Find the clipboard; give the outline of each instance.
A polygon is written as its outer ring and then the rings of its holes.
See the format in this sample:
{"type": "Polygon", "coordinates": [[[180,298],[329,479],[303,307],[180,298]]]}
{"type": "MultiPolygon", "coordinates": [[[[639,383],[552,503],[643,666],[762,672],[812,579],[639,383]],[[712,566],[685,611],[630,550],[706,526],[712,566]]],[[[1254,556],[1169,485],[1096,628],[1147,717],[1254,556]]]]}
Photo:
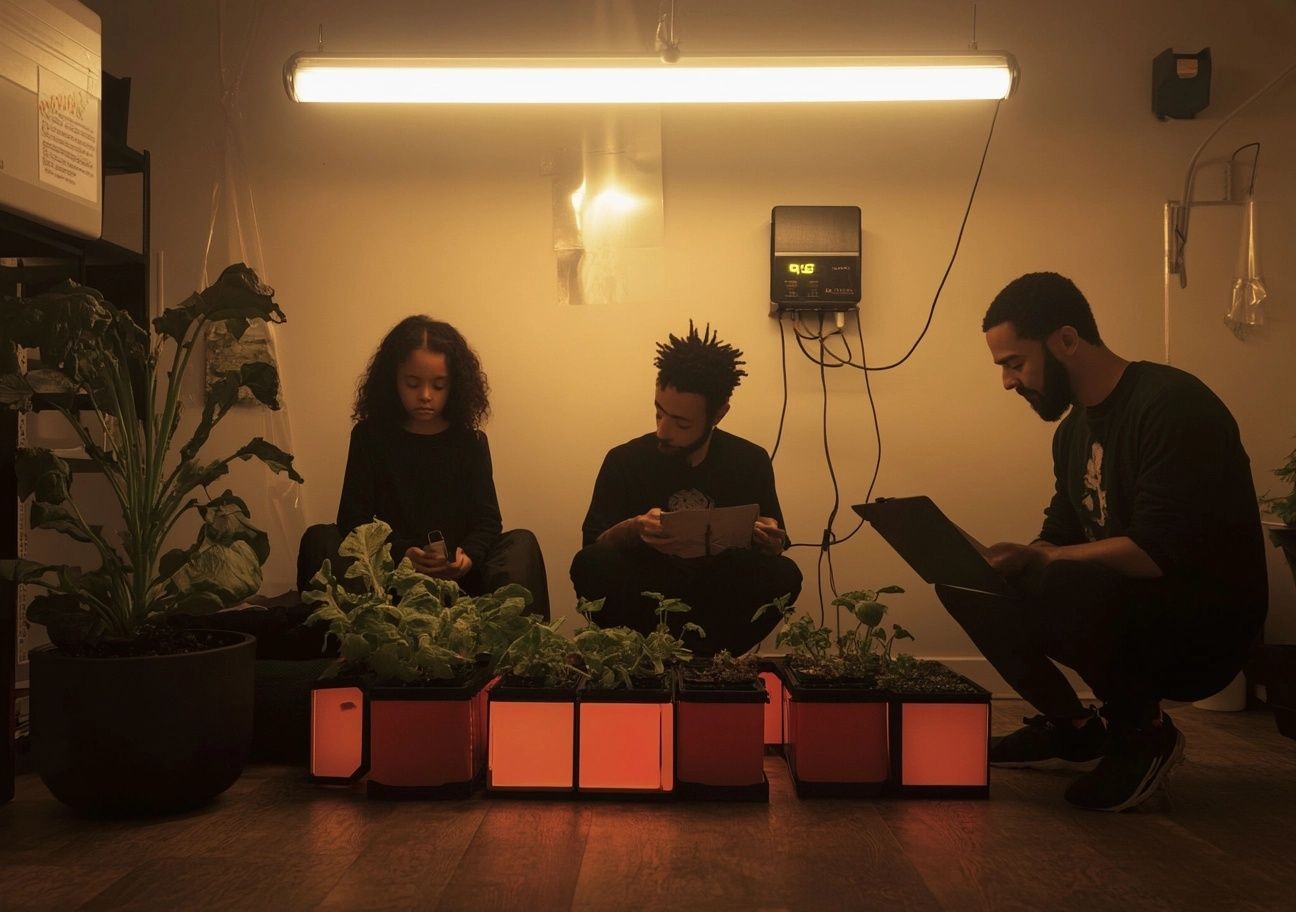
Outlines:
{"type": "Polygon", "coordinates": [[[721,507],[697,510],[663,511],[660,515],[661,527],[682,545],[678,556],[689,558],[710,556],[733,548],[750,548],[755,523],[759,516],[759,504],[748,504],[734,507],[721,507]]]}
{"type": "Polygon", "coordinates": [[[929,497],[879,498],[872,503],[855,505],[851,508],[871,524],[901,557],[927,582],[1002,596],[1017,595],[1016,588],[986,561],[986,547],[947,518],[929,497]]]}

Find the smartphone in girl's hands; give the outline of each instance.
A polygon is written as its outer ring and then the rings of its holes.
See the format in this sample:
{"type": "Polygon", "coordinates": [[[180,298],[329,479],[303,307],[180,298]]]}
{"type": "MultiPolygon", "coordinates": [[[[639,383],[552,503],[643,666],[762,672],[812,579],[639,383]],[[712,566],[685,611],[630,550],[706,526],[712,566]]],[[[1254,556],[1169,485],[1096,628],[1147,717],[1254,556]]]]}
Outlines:
{"type": "Polygon", "coordinates": [[[447,547],[443,534],[438,530],[434,530],[428,533],[427,540],[427,546],[424,550],[428,554],[436,557],[443,562],[447,560],[447,547]]]}

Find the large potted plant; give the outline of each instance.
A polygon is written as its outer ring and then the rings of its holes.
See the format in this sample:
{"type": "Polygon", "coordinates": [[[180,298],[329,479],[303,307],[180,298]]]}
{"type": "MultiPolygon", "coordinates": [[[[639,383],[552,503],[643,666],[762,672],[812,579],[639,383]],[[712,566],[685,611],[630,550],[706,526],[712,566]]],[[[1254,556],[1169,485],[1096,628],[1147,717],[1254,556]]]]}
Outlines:
{"type": "MultiPolygon", "coordinates": [[[[1271,644],[1264,646],[1266,691],[1268,703],[1273,710],[1280,731],[1289,737],[1296,738],[1296,645],[1284,644],[1271,644]]],[[[1269,537],[1274,546],[1282,550],[1293,576],[1296,581],[1296,448],[1287,455],[1286,463],[1273,470],[1273,474],[1292,488],[1283,496],[1264,496],[1260,498],[1260,504],[1277,522],[1267,524],[1269,537]]]]}
{"type": "Polygon", "coordinates": [[[302,598],[318,605],[307,623],[324,623],[339,643],[340,659],[325,675],[363,682],[366,699],[368,794],[373,797],[467,797],[484,775],[487,743],[487,688],[496,664],[511,643],[535,623],[524,613],[532,598],[527,589],[513,584],[476,598],[465,595],[454,582],[418,574],[407,557],[395,565],[388,540],[392,528],[380,520],[354,529],[343,541],[338,554],[353,559],[344,576],[362,583],[354,593],[340,583],[327,559],[302,598]]]}
{"type": "Polygon", "coordinates": [[[840,633],[806,615],[798,615],[786,596],[758,610],[756,617],[771,609],[779,611],[784,618],[776,639],[776,646],[789,648],[789,654],[777,667],[783,679],[784,753],[799,797],[879,795],[887,790],[890,773],[888,696],[878,683],[882,662],[879,652],[888,652],[896,639],[910,636],[896,625],[889,637],[880,625],[886,607],[877,596],[904,591],[893,586],[875,590],[851,592],[833,602],[856,620],[853,628],[840,633]]]}
{"type": "Polygon", "coordinates": [[[251,738],[254,641],[248,634],[181,629],[167,622],[170,616],[207,614],[235,604],[258,590],[270,540],[250,522],[248,506],[232,492],[210,493],[234,460],[256,459],[300,482],[290,455],[258,437],[225,458],[202,460],[199,455],[211,432],[246,390],[268,408],[279,408],[279,380],[274,365],[253,361],[220,374],[188,439],[175,451],[182,419],[181,386],[198,342],[215,322],[239,339],[254,319],[284,323],[284,314],[251,269],[240,263],[226,269],[214,283],[153,320],[154,338],[94,290],[68,282],[38,296],[0,301],[0,404],[20,410],[36,404],[59,411],[80,440],[89,463],[106,480],[120,514],[120,527],[111,529],[87,522],[74,494],[70,464],[44,448],[20,448],[15,459],[19,496],[30,503],[30,527],[55,531],[92,547],[99,563],[95,568],[9,559],[0,563],[0,578],[44,590],[29,603],[28,618],[46,626],[52,645],[31,654],[32,739],[35,764],[49,790],[68,805],[91,812],[138,813],[175,810],[205,802],[232,784],[241,773],[251,738]],[[202,521],[191,545],[167,548],[171,531],[192,510],[202,521]],[[17,349],[39,349],[39,367],[19,372],[17,349]],[[96,443],[93,428],[102,429],[105,444],[96,443]]]}

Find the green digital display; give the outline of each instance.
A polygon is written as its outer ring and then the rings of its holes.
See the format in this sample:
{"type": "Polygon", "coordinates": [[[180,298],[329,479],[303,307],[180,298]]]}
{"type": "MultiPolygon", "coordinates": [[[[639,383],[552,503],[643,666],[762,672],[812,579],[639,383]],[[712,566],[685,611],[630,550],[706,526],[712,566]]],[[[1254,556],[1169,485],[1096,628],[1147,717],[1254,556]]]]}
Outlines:
{"type": "Polygon", "coordinates": [[[814,274],[816,265],[815,262],[792,262],[787,264],[788,271],[792,274],[809,276],[814,274]]]}

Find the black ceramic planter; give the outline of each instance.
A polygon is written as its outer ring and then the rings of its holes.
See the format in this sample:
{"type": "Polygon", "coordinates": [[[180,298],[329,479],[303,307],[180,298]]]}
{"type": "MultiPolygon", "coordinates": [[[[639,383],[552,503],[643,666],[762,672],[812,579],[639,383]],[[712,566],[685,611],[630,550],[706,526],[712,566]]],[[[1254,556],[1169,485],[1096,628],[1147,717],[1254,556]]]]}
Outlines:
{"type": "Polygon", "coordinates": [[[173,655],[120,658],[76,658],[47,647],[31,652],[32,747],[36,769],[53,796],[80,812],[96,814],[137,815],[182,811],[204,804],[233,784],[242,773],[252,739],[255,639],[246,633],[210,631],[205,633],[219,646],[205,651],[173,655]]]}

